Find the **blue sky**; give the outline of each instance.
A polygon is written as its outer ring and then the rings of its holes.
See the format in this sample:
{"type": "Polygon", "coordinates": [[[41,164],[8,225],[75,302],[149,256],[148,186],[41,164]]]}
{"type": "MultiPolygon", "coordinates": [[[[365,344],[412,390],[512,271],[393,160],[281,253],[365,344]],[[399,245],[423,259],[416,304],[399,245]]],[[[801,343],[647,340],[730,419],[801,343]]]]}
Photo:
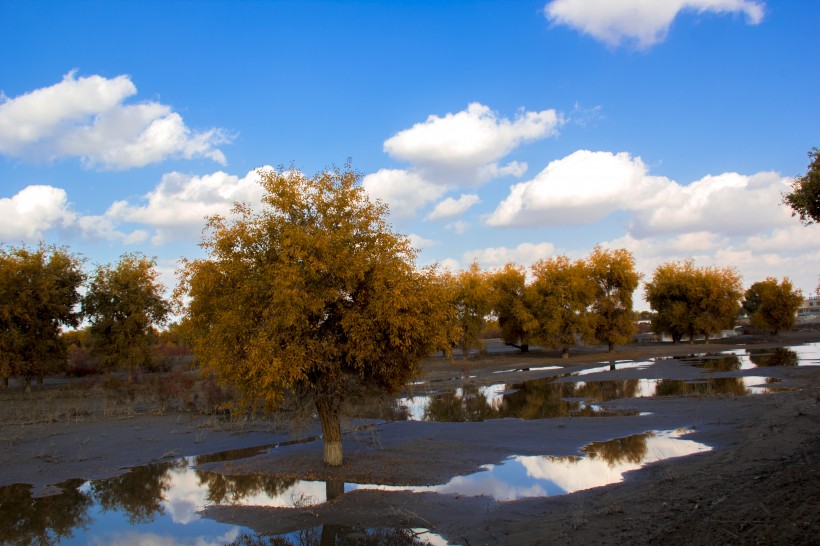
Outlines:
{"type": "Polygon", "coordinates": [[[310,174],[351,159],[369,193],[391,205],[391,223],[418,244],[421,263],[438,262],[457,270],[475,259],[486,269],[511,261],[525,265],[551,255],[585,256],[597,244],[631,249],[646,276],[666,260],[694,257],[698,265],[735,266],[748,285],[767,276],[788,276],[806,292],[814,291],[820,271],[820,229],[800,225],[779,202],[791,178],[806,171],[808,149],[820,145],[816,32],[820,3],[800,0],[669,0],[664,2],[588,0],[469,2],[47,2],[0,1],[0,241],[11,244],[45,242],[68,245],[94,263],[114,262],[123,252],[138,251],[157,258],[169,286],[179,257],[196,257],[204,215],[227,211],[234,200],[258,201],[254,170],[264,165],[294,167],[310,174]]]}

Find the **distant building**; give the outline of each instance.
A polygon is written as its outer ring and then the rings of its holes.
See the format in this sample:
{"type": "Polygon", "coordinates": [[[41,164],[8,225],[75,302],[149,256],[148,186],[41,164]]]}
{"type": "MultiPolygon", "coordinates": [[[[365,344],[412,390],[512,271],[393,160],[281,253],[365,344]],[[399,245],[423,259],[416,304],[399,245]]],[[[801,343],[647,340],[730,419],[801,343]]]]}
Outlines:
{"type": "Polygon", "coordinates": [[[804,299],[802,303],[797,312],[798,316],[809,315],[820,315],[820,296],[811,296],[804,299]]]}

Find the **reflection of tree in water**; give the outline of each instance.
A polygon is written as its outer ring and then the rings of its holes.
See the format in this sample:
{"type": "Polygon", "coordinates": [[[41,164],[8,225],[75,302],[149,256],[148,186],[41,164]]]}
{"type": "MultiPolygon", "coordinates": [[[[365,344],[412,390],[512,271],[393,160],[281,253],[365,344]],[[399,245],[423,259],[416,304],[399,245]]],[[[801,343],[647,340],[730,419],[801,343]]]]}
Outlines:
{"type": "Polygon", "coordinates": [[[169,470],[183,468],[186,464],[184,460],[148,465],[134,468],[127,473],[116,477],[103,480],[96,480],[91,483],[91,491],[95,499],[105,511],[114,510],[124,511],[128,516],[131,524],[146,523],[153,521],[156,515],[164,513],[162,505],[164,494],[170,486],[169,470]]]}
{"type": "Polygon", "coordinates": [[[790,349],[781,347],[772,350],[764,349],[753,349],[749,350],[749,357],[752,363],[759,367],[786,366],[797,366],[799,361],[798,353],[790,349]]]}
{"type": "Polygon", "coordinates": [[[474,422],[497,417],[497,411],[488,404],[487,396],[479,391],[477,386],[472,385],[462,388],[463,394],[459,396],[453,393],[433,397],[425,408],[424,416],[425,420],[444,422],[474,422]]]}
{"type": "Polygon", "coordinates": [[[277,536],[273,537],[243,533],[226,546],[421,546],[427,543],[422,541],[410,529],[368,529],[354,526],[326,525],[300,531],[291,536],[277,536]]]}
{"type": "Polygon", "coordinates": [[[543,419],[573,415],[588,416],[602,415],[594,409],[579,402],[564,400],[568,398],[580,398],[597,401],[605,401],[636,396],[639,388],[639,380],[598,381],[577,383],[571,382],[556,382],[553,377],[525,382],[515,386],[515,391],[505,395],[498,404],[490,405],[486,396],[478,391],[476,386],[465,387],[461,396],[452,393],[432,398],[425,409],[425,419],[442,422],[482,421],[487,419],[502,418],[543,419]]]}
{"type": "Polygon", "coordinates": [[[696,364],[699,367],[704,368],[711,372],[723,372],[736,371],[741,368],[741,363],[739,357],[733,355],[729,356],[714,358],[706,358],[696,364]]]}
{"type": "Polygon", "coordinates": [[[636,379],[628,380],[592,381],[577,385],[575,396],[593,400],[603,402],[624,398],[634,398],[638,393],[640,381],[636,379]]]}
{"type": "Polygon", "coordinates": [[[62,493],[45,497],[33,498],[30,486],[19,484],[0,487],[0,543],[52,545],[63,539],[72,537],[74,529],[87,527],[91,521],[87,513],[92,501],[89,495],[79,490],[82,480],[72,480],[61,485],[62,493]]]}
{"type": "Polygon", "coordinates": [[[594,459],[600,458],[607,462],[610,467],[626,462],[636,464],[641,463],[645,458],[647,451],[647,439],[655,435],[650,432],[625,437],[603,442],[594,442],[584,447],[582,451],[594,459]]]}
{"type": "Polygon", "coordinates": [[[689,382],[681,380],[673,380],[665,379],[660,381],[657,386],[656,395],[660,396],[727,395],[743,396],[749,393],[740,377],[730,377],[728,378],[711,378],[707,380],[689,382]]]}
{"type": "Polygon", "coordinates": [[[225,475],[214,472],[195,470],[200,483],[208,488],[207,498],[209,502],[217,504],[232,503],[238,503],[244,498],[264,492],[271,497],[279,496],[296,483],[296,479],[265,475],[225,475]]]}

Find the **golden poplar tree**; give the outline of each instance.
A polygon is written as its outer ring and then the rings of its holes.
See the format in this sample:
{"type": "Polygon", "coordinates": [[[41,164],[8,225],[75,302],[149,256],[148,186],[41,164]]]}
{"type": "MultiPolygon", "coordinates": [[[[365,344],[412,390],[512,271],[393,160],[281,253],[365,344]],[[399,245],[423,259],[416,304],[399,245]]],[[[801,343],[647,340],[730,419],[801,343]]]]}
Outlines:
{"type": "Polygon", "coordinates": [[[777,335],[780,331],[792,328],[796,320],[796,314],[803,300],[801,291],[794,289],[790,279],[784,278],[779,284],[776,278],[769,277],[763,281],[754,283],[746,292],[745,296],[744,307],[750,314],[751,324],[757,328],[771,331],[772,335],[777,335]]]}
{"type": "Polygon", "coordinates": [[[578,337],[589,338],[593,330],[593,323],[589,308],[594,300],[596,288],[590,277],[588,267],[584,260],[571,260],[564,255],[539,261],[532,266],[534,280],[528,287],[528,297],[532,314],[537,324],[533,337],[533,341],[542,345],[562,349],[562,358],[568,358],[570,347],[575,345],[578,337]]]}
{"type": "Polygon", "coordinates": [[[100,265],[96,269],[83,302],[83,311],[90,321],[89,334],[93,353],[99,357],[102,367],[107,371],[118,369],[127,369],[132,380],[136,370],[151,365],[151,345],[154,327],[163,324],[171,308],[163,297],[164,288],[159,282],[159,275],[156,269],[156,260],[137,253],[122,255],[117,264],[100,265]]]}
{"type": "Polygon", "coordinates": [[[502,268],[490,274],[489,279],[491,290],[493,310],[497,318],[504,343],[517,348],[524,352],[528,352],[531,333],[535,327],[535,322],[527,304],[526,295],[526,273],[523,267],[508,263],[502,268]]]}
{"type": "Polygon", "coordinates": [[[60,337],[62,326],[77,327],[82,317],[78,305],[81,301],[80,288],[85,279],[82,269],[83,260],[66,248],[42,244],[34,248],[24,246],[0,246],[0,376],[6,384],[11,376],[21,376],[28,385],[35,378],[42,380],[45,376],[65,369],[66,357],[66,348],[60,337]]]}
{"type": "Polygon", "coordinates": [[[739,310],[742,292],[740,275],[732,268],[709,267],[697,268],[691,258],[683,261],[673,261],[662,264],[655,271],[652,278],[645,286],[645,297],[650,306],[656,313],[653,319],[653,332],[670,334],[674,342],[678,342],[686,335],[693,344],[696,335],[703,335],[708,343],[710,335],[733,327],[739,310]]]}
{"type": "Polygon", "coordinates": [[[468,269],[459,272],[450,278],[451,301],[455,314],[457,342],[465,359],[470,349],[483,350],[484,346],[481,336],[486,320],[485,318],[492,310],[489,284],[487,274],[481,270],[477,263],[473,262],[468,269]]]}
{"type": "Polygon", "coordinates": [[[415,269],[415,252],[407,238],[392,231],[386,221],[387,205],[372,202],[359,183],[360,175],[348,167],[319,173],[312,178],[295,171],[260,172],[264,195],[258,211],[247,204],[236,204],[231,218],[211,217],[202,244],[208,257],[183,263],[179,293],[188,295],[187,311],[188,325],[195,341],[193,350],[204,368],[216,374],[223,382],[236,385],[242,394],[242,407],[277,408],[287,393],[313,402],[322,425],[325,464],[336,466],[343,462],[340,410],[341,399],[355,386],[395,392],[417,373],[420,360],[436,349],[447,345],[443,328],[451,319],[445,291],[432,269],[415,269]]]}
{"type": "Polygon", "coordinates": [[[595,286],[595,296],[591,308],[594,333],[594,339],[608,345],[609,352],[613,351],[615,344],[628,344],[637,329],[634,323],[633,310],[633,294],[637,287],[642,275],[636,271],[634,257],[630,252],[624,249],[607,250],[597,246],[587,259],[590,278],[595,286]]]}

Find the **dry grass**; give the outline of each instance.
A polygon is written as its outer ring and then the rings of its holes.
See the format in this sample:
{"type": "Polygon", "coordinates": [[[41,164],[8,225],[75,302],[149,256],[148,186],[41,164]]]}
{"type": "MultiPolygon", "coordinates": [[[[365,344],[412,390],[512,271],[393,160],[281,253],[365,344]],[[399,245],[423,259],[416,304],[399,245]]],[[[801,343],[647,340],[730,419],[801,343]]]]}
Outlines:
{"type": "Polygon", "coordinates": [[[213,425],[241,431],[246,419],[231,416],[222,408],[235,397],[233,392],[220,386],[211,378],[199,376],[191,371],[144,375],[139,381],[132,382],[114,375],[67,380],[61,385],[37,386],[28,391],[22,388],[0,389],[0,422],[7,425],[29,425],[96,420],[102,418],[119,418],[145,414],[164,414],[168,412],[187,412],[212,416],[213,425]]]}

